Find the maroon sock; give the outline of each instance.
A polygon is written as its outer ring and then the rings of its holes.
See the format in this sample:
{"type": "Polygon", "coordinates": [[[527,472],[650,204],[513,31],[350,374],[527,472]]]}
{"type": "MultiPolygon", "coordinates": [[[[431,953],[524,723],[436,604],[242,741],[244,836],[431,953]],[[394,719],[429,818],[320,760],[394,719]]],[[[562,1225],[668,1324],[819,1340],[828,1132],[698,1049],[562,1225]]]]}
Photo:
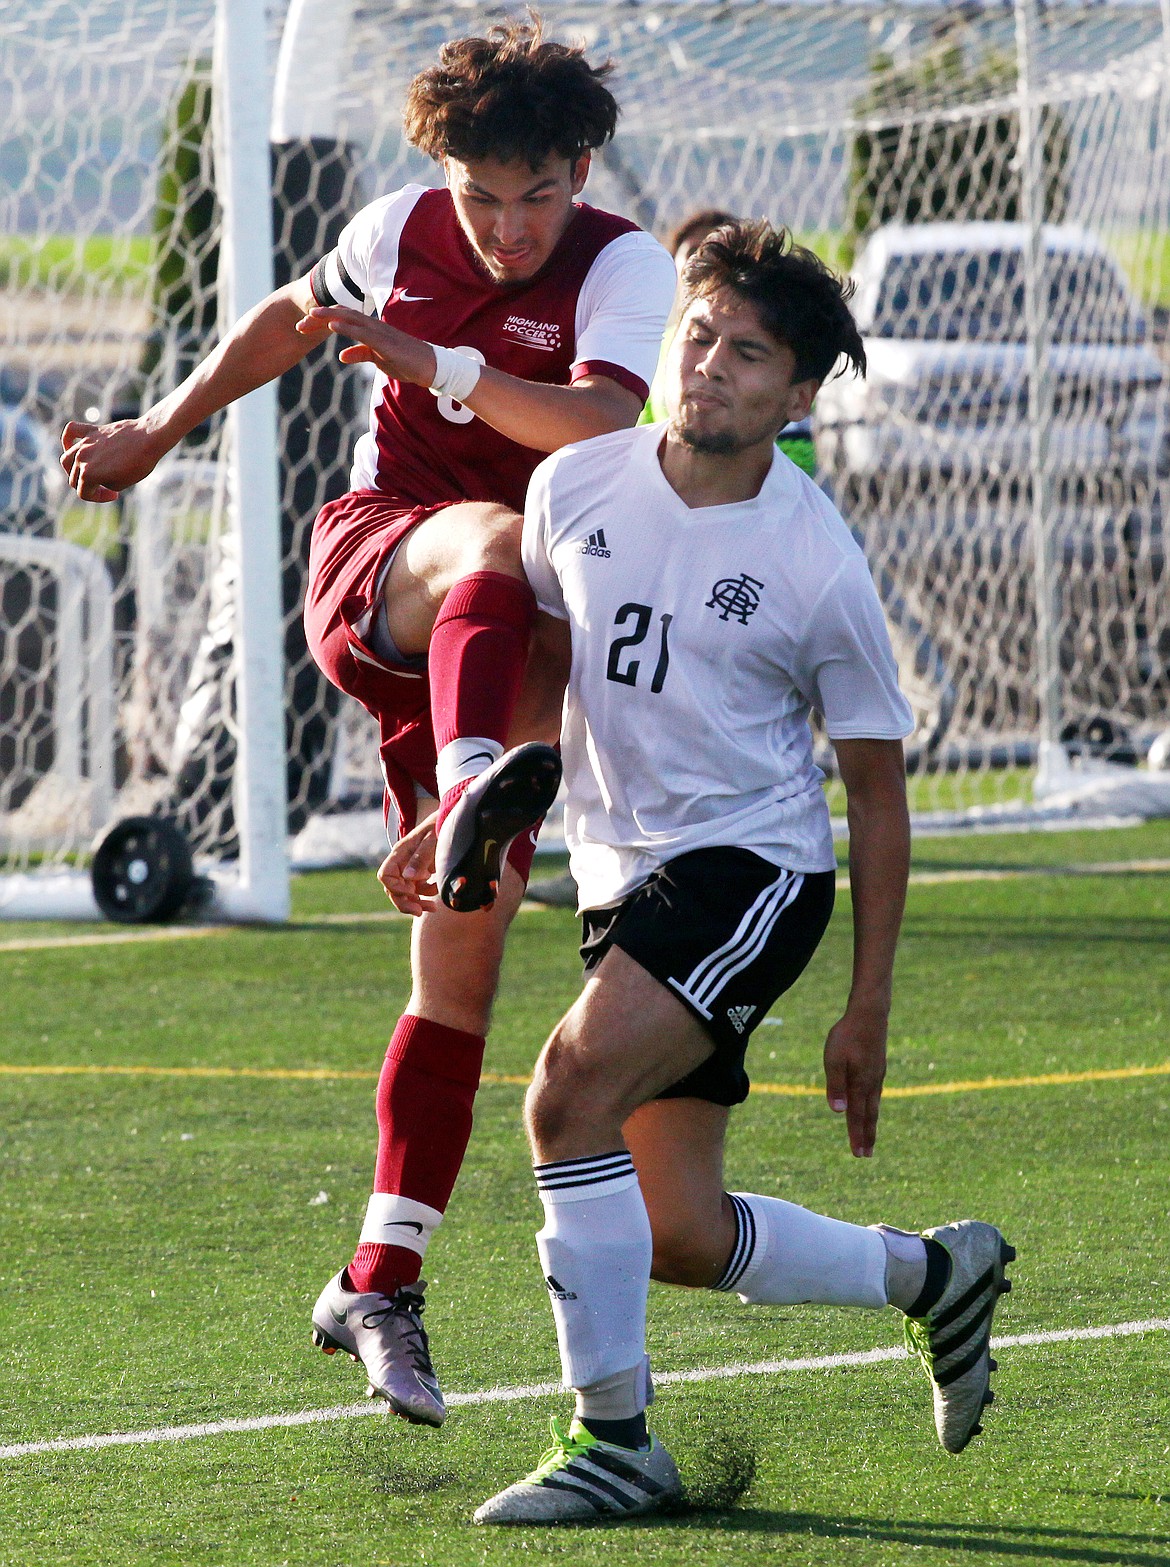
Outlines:
{"type": "MultiPolygon", "coordinates": [[[[428,662],[433,727],[437,752],[456,739],[488,739],[504,747],[524,675],[536,599],[527,581],[484,570],[461,578],[446,595],[430,639],[428,662]]],[[[462,791],[460,784],[445,790],[439,823],[462,791]]]]}
{"type": "MultiPolygon", "coordinates": [[[[482,1066],[485,1038],[407,1014],[400,1019],[388,1047],[377,1090],[376,1102],[379,1138],[373,1191],[398,1195],[440,1214],[444,1213],[465,1153],[472,1126],[472,1108],[482,1066]]],[[[419,1278],[423,1260],[418,1250],[362,1239],[348,1270],[351,1287],[361,1291],[376,1290],[387,1295],[419,1278]]]]}

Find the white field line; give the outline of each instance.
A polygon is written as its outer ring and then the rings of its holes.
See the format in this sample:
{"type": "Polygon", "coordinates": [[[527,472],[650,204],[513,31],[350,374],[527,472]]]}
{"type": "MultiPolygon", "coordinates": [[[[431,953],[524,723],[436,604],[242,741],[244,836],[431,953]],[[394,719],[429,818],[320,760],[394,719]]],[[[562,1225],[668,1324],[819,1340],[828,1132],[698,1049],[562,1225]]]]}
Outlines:
{"type": "MultiPolygon", "coordinates": [[[[381,1400],[369,1400],[359,1403],[273,1416],[231,1419],[209,1423],[160,1427],[146,1430],[0,1445],[0,1460],[58,1452],[89,1451],[116,1446],[175,1442],[216,1435],[296,1427],[386,1413],[381,1400]]],[[[856,1368],[910,1358],[902,1346],[827,1356],[742,1363],[655,1374],[655,1386],[662,1386],[793,1372],[856,1368]]],[[[1128,1336],[1170,1331],[1170,1317],[1076,1329],[1052,1330],[993,1338],[991,1344],[993,1350],[1128,1336]]],[[[543,1383],[524,1386],[510,1386],[446,1395],[449,1407],[474,1406],[530,1400],[564,1393],[560,1383],[543,1383]]]]}
{"type": "MultiPolygon", "coordinates": [[[[1031,877],[1157,875],[1170,872],[1170,859],[1146,859],[1130,861],[1073,863],[994,868],[969,867],[964,869],[911,872],[909,882],[913,886],[1012,881],[1031,877]]],[[[32,937],[0,941],[0,954],[78,947],[112,946],[133,943],[184,940],[227,934],[237,928],[228,924],[200,926],[171,926],[67,936],[32,937]]],[[[408,918],[392,908],[365,912],[331,912],[292,918],[282,927],[266,928],[298,930],[324,926],[359,926],[403,921],[408,918]]],[[[519,905],[521,913],[543,912],[545,905],[526,900],[519,905]]],[[[846,890],[850,886],[847,874],[837,877],[837,890],[846,890]]]]}
{"type": "Polygon", "coordinates": [[[233,928],[226,925],[204,926],[173,926],[152,928],[147,930],[123,930],[62,936],[29,937],[0,941],[0,953],[15,953],[58,949],[100,947],[163,941],[182,941],[226,934],[233,928]]]}

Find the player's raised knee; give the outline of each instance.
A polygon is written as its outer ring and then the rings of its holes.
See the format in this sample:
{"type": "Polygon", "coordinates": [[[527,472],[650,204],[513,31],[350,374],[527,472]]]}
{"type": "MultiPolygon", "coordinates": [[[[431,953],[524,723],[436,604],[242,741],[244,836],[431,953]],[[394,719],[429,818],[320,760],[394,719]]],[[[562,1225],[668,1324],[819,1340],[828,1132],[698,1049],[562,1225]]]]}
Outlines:
{"type": "Polygon", "coordinates": [[[523,519],[520,513],[505,505],[488,502],[468,502],[448,509],[443,515],[448,524],[454,513],[459,513],[458,523],[451,533],[451,546],[456,555],[454,570],[460,576],[480,571],[493,571],[520,578],[523,574],[520,554],[523,519]]]}

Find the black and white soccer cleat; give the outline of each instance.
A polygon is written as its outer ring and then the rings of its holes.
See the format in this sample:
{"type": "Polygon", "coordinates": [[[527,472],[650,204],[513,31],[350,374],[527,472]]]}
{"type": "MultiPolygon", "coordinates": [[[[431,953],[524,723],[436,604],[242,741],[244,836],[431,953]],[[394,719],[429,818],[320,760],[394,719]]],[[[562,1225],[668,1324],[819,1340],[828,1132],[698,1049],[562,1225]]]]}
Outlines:
{"type": "Polygon", "coordinates": [[[473,912],[492,905],[498,893],[502,862],[511,841],[523,831],[532,831],[553,804],[561,781],[561,760],[554,747],[532,741],[506,752],[491,766],[472,780],[442,823],[437,836],[435,877],[443,903],[456,912],[473,912]]]}

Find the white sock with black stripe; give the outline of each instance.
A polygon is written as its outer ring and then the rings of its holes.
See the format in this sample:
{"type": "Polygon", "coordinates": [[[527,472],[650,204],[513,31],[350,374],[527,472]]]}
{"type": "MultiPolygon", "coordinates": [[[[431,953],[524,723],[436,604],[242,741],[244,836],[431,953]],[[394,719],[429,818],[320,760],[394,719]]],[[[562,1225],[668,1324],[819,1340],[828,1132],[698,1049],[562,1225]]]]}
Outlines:
{"type": "Polygon", "coordinates": [[[711,1288],[723,1292],[732,1292],[752,1260],[756,1246],[756,1225],[751,1209],[739,1194],[727,1194],[733,1206],[736,1222],[736,1239],[724,1271],[711,1288]]]}
{"type": "Polygon", "coordinates": [[[605,1384],[606,1411],[632,1415],[645,1408],[648,1390],[645,1351],[645,1324],[652,1252],[650,1224],[630,1154],[624,1148],[612,1153],[537,1165],[534,1172],[545,1212],[545,1225],[535,1239],[553,1310],[565,1386],[580,1390],[605,1384]],[[619,1383],[628,1385],[614,1402],[619,1383]]]}
{"type": "Polygon", "coordinates": [[[731,1193],[738,1229],[727,1267],[713,1288],[736,1293],[745,1304],[832,1304],[878,1309],[887,1305],[886,1279],[887,1247],[878,1231],[828,1218],[782,1200],[753,1194],[731,1193]]]}

